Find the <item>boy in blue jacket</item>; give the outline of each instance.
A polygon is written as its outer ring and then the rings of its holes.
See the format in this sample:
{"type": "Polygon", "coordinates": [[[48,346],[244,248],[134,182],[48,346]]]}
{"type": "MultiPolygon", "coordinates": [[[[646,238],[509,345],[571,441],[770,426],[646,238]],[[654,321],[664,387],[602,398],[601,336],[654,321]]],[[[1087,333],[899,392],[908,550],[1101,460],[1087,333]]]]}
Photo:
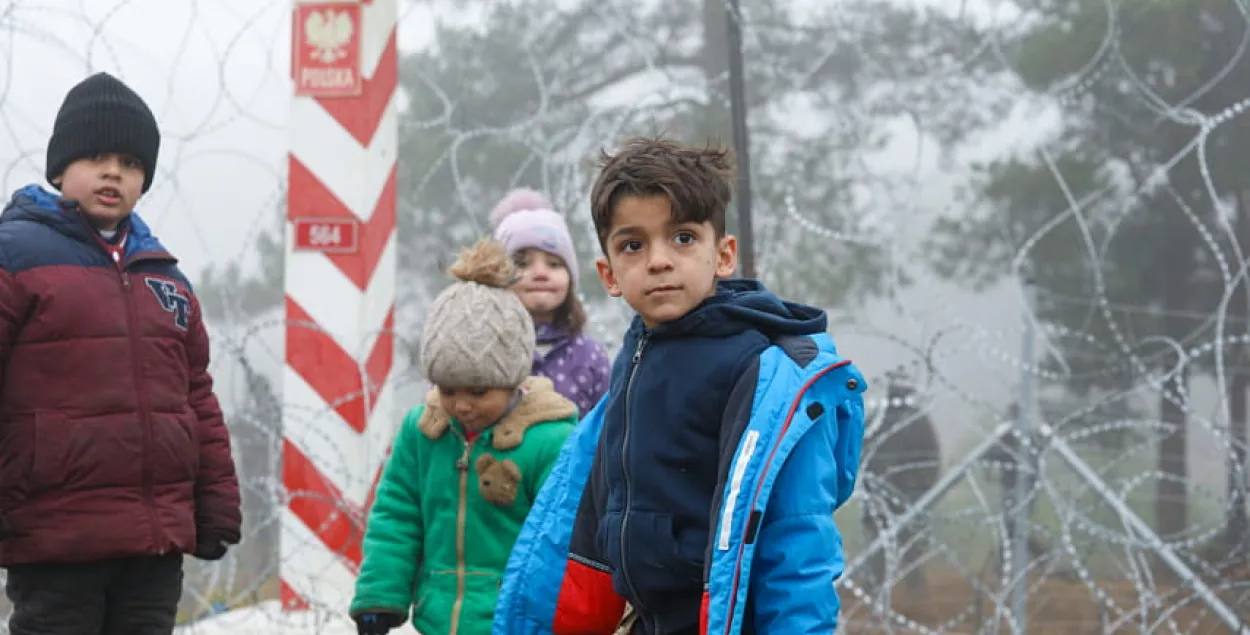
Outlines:
{"type": "Polygon", "coordinates": [[[736,239],[725,231],[725,216],[732,194],[732,154],[729,150],[684,148],[662,139],[633,139],[614,156],[605,156],[592,195],[592,215],[604,255],[596,267],[610,295],[623,298],[637,313],[613,367],[609,392],[576,428],[549,477],[514,548],[496,612],[496,635],[581,635],[828,634],[836,628],[839,604],[833,582],[843,573],[844,557],[832,513],[849,498],[857,473],[863,430],[863,376],[833,347],[823,310],[781,300],[755,280],[731,279],[737,260],[736,239]]]}

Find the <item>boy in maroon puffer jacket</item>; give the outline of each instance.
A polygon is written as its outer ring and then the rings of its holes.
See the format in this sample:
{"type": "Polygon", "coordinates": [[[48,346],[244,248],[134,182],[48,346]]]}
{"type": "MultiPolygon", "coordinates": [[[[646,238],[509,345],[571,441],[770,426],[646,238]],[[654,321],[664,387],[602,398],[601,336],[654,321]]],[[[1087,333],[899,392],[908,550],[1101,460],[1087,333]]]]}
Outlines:
{"type": "Polygon", "coordinates": [[[152,183],[161,138],[154,118],[141,98],[117,79],[101,72],[86,79],[65,95],[47,150],[47,179],[61,191],[59,196],[33,184],[17,191],[0,217],[0,565],[8,569],[7,594],[14,606],[9,625],[12,635],[167,635],[173,632],[181,590],[183,554],[217,560],[240,538],[240,497],[228,435],[209,375],[209,345],[198,302],[173,258],[131,210],[152,183]]]}

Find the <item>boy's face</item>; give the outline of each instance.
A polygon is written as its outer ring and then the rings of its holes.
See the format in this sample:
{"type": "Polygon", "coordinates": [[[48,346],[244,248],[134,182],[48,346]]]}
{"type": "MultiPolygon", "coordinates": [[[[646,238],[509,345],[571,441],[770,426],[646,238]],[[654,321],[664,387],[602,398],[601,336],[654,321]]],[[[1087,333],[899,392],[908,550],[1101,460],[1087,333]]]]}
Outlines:
{"type": "Polygon", "coordinates": [[[480,431],[497,422],[507,410],[515,391],[507,388],[449,388],[439,387],[440,406],[468,430],[480,431]]]}
{"type": "Polygon", "coordinates": [[[614,211],[611,228],[605,242],[606,257],[596,261],[597,270],[608,293],[614,297],[624,297],[629,306],[637,311],[648,328],[682,317],[715,292],[715,280],[732,276],[736,266],[737,247],[735,237],[726,235],[718,238],[711,223],[675,223],[671,202],[665,195],[643,197],[627,196],[620,199],[614,211]]]}
{"type": "Polygon", "coordinates": [[[77,201],[93,226],[99,230],[112,231],[130,214],[141,195],[145,178],[144,169],[137,158],[113,153],[104,153],[72,162],[55,182],[60,188],[63,197],[77,201]]]}

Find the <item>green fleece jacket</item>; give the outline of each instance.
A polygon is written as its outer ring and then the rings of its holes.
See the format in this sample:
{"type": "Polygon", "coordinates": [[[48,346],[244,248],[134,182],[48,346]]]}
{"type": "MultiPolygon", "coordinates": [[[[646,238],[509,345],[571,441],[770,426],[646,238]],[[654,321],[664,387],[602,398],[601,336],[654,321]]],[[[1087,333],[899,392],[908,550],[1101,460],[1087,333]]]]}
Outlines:
{"type": "Polygon", "coordinates": [[[577,406],[555,392],[549,379],[533,376],[522,385],[523,396],[510,412],[468,444],[461,425],[440,408],[435,390],[405,417],[384,470],[369,517],[363,544],[364,554],[350,613],[391,612],[411,617],[414,628],[426,635],[488,635],[491,629],[498,590],[511,549],[537,495],[577,418],[577,406]]]}

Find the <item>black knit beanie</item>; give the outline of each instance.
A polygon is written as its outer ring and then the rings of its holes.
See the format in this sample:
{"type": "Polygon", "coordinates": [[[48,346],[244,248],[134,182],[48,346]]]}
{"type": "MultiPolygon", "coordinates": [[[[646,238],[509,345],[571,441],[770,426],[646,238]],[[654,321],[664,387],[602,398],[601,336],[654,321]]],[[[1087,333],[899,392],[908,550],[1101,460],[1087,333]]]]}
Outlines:
{"type": "Polygon", "coordinates": [[[145,178],[142,190],[145,194],[151,186],[159,153],[160,135],[154,115],[139,95],[118,79],[106,73],[100,72],[87,78],[72,88],[67,94],[56,117],[52,135],[47,147],[46,176],[49,182],[61,175],[73,161],[103,153],[115,153],[131,155],[140,161],[145,171],[145,178]]]}

